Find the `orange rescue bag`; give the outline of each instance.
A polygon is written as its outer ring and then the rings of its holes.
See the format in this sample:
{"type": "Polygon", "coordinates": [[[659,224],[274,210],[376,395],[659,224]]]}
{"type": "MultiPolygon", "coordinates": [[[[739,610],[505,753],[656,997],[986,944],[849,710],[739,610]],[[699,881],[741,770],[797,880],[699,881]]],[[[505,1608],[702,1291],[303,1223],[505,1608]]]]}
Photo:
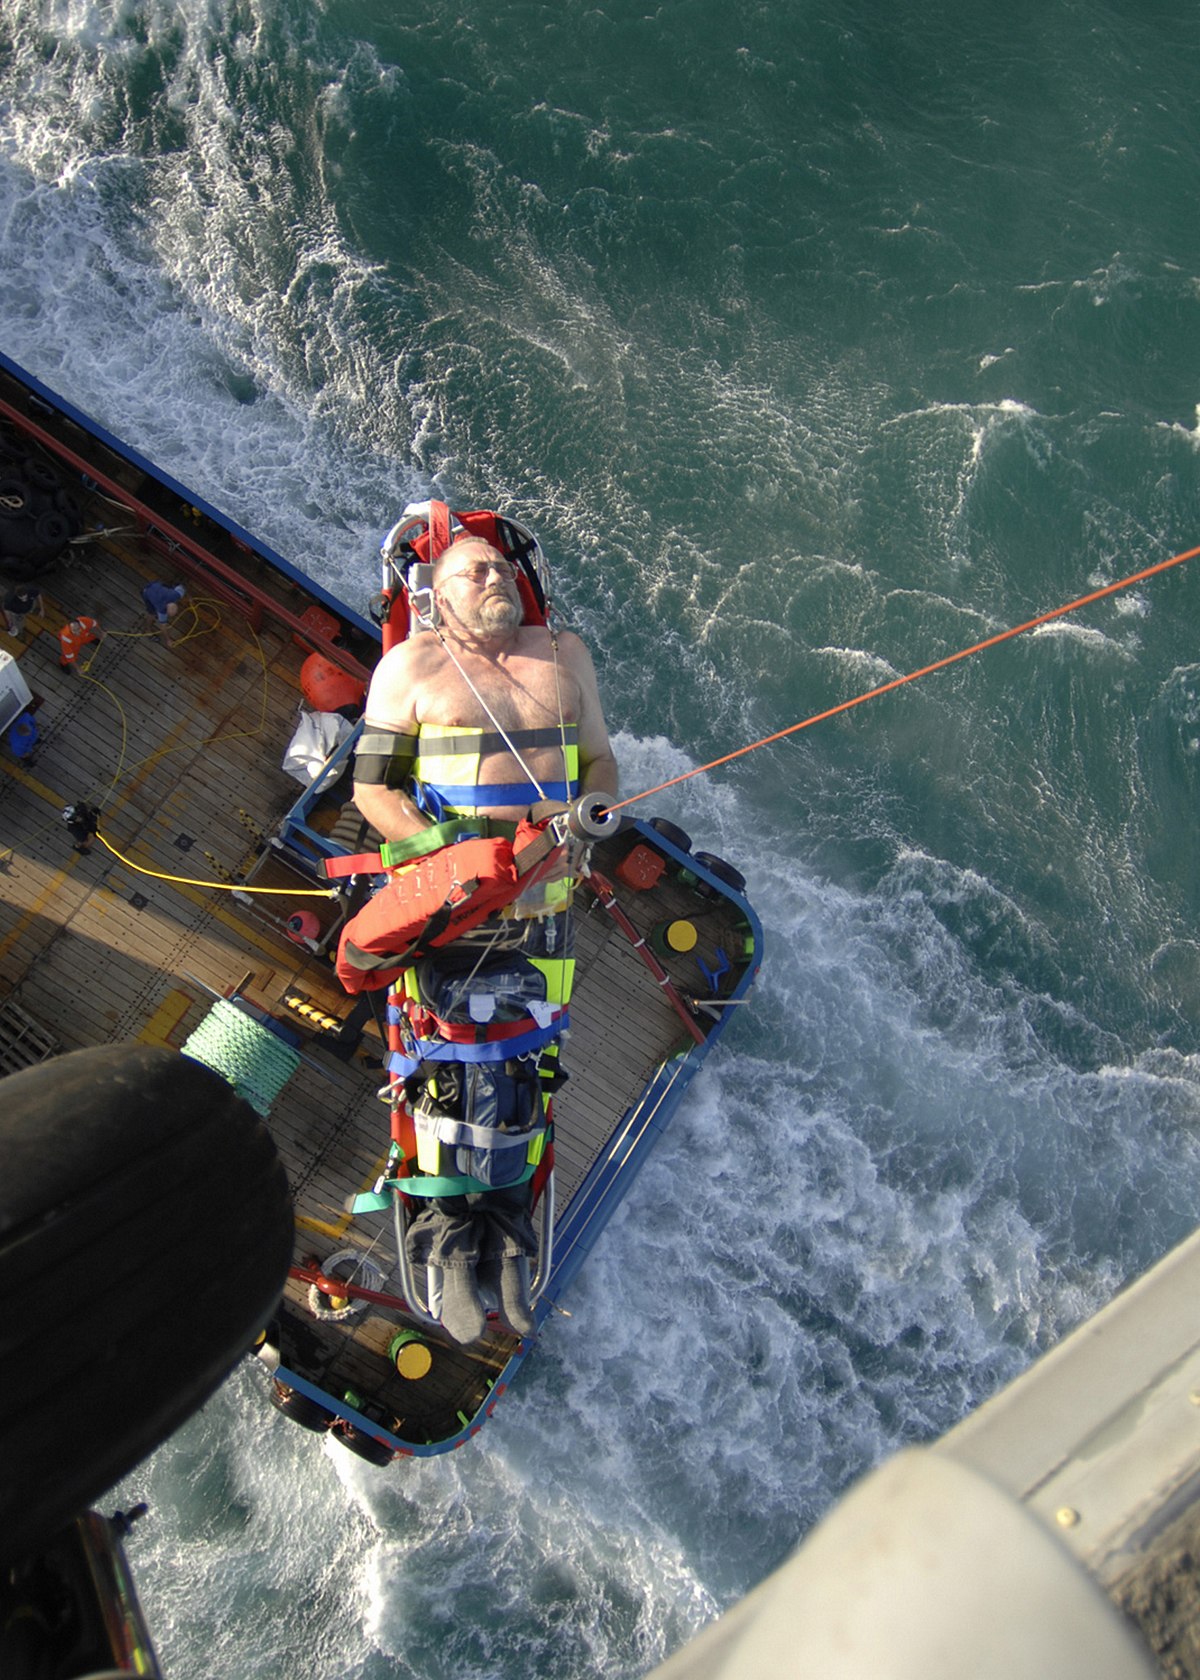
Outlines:
{"type": "Polygon", "coordinates": [[[498,909],[513,901],[528,882],[523,877],[555,848],[556,841],[535,825],[523,820],[513,841],[501,838],[463,840],[398,867],[385,885],[346,925],[339,940],[337,975],[347,993],[385,988],[422,957],[471,931],[498,909]]]}

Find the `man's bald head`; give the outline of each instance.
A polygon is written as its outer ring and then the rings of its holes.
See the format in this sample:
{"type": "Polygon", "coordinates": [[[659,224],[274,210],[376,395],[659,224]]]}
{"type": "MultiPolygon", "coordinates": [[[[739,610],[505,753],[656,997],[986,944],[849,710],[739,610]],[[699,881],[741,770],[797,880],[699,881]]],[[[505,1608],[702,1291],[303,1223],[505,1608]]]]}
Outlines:
{"type": "Polygon", "coordinates": [[[451,624],[456,623],[472,636],[489,640],[510,635],[520,627],[524,613],[513,564],[482,538],[467,535],[453,542],[434,563],[433,584],[442,613],[451,624]]]}

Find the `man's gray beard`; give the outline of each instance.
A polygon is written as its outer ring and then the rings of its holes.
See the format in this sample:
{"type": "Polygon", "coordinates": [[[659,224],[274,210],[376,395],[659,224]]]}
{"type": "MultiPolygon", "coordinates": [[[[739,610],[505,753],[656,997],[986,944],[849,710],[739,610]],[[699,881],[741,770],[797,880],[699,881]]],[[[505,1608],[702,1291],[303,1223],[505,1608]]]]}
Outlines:
{"type": "Polygon", "coordinates": [[[522,607],[506,595],[496,594],[484,597],[476,608],[457,608],[458,615],[464,627],[473,634],[487,636],[510,631],[518,628],[522,620],[522,607]]]}

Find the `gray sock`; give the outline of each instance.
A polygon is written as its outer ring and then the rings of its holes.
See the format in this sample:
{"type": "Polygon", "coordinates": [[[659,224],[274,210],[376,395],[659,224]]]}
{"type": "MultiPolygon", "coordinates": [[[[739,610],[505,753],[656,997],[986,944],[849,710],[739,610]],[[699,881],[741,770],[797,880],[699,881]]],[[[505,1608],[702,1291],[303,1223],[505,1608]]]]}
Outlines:
{"type": "Polygon", "coordinates": [[[500,1258],[498,1288],[500,1317],[519,1336],[532,1336],[536,1330],[536,1324],[530,1300],[529,1261],[524,1255],[511,1256],[505,1255],[500,1258]]]}
{"type": "Polygon", "coordinates": [[[463,1266],[451,1266],[443,1270],[442,1289],[441,1324],[454,1340],[464,1345],[474,1342],[482,1336],[487,1319],[476,1286],[473,1270],[463,1266]]]}

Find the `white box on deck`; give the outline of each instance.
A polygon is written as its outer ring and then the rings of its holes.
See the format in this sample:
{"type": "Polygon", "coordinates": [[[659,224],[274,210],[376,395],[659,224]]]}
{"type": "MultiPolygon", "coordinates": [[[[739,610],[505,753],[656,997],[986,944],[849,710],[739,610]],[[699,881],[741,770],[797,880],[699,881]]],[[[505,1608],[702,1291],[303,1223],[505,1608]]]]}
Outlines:
{"type": "Polygon", "coordinates": [[[32,695],[16,659],[7,652],[0,651],[0,734],[7,729],[32,701],[32,695]]]}

